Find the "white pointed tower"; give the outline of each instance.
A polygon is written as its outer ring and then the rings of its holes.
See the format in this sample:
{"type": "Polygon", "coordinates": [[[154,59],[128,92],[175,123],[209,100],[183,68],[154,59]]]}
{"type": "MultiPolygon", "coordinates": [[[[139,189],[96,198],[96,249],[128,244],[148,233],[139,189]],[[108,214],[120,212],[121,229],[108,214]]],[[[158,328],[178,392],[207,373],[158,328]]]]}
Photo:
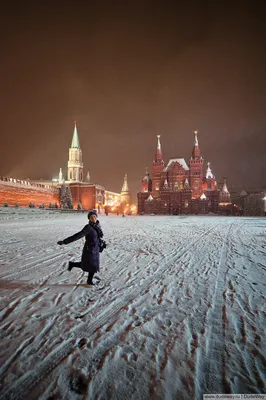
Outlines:
{"type": "Polygon", "coordinates": [[[71,146],[69,150],[68,172],[68,180],[70,183],[73,182],[82,182],[83,180],[83,170],[82,153],[79,142],[78,134],[77,130],[76,121],[74,121],[74,131],[71,146]]]}
{"type": "Polygon", "coordinates": [[[62,170],[62,168],[60,168],[59,175],[59,180],[58,178],[59,184],[62,184],[64,180],[62,170]]]}
{"type": "Polygon", "coordinates": [[[121,192],[121,203],[127,204],[131,204],[131,196],[128,185],[127,178],[127,174],[125,174],[124,180],[121,192]]]}
{"type": "Polygon", "coordinates": [[[228,190],[226,182],[226,180],[224,177],[224,181],[222,190],[220,192],[220,202],[230,202],[230,192],[228,190]]]}

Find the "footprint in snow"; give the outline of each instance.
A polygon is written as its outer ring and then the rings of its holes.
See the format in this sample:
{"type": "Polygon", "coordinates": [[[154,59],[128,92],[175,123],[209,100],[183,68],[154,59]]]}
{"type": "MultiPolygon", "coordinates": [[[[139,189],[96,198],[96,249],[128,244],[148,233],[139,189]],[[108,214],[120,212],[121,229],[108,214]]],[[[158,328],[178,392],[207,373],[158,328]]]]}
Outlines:
{"type": "Polygon", "coordinates": [[[78,344],[77,344],[79,348],[80,348],[84,347],[87,343],[87,339],[85,338],[83,338],[79,340],[78,344]]]}

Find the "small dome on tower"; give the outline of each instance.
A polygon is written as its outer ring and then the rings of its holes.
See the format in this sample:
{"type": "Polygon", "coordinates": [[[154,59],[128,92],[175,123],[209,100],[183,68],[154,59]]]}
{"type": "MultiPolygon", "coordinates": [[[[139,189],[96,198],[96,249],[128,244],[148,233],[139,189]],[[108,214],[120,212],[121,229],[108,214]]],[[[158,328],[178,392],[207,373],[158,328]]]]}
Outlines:
{"type": "Polygon", "coordinates": [[[208,164],[206,165],[208,165],[206,173],[206,178],[214,178],[214,174],[213,176],[210,166],[210,162],[208,162],[208,164]]]}
{"type": "Polygon", "coordinates": [[[146,166],[146,170],[145,175],[143,179],[143,181],[149,181],[150,177],[149,176],[148,169],[146,166]]]}

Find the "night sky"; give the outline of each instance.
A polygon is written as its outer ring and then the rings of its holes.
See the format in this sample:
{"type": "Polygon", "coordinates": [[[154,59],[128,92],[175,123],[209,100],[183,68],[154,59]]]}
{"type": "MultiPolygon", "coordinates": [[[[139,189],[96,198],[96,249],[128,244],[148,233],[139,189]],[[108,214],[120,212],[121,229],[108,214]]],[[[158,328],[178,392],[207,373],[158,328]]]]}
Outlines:
{"type": "Polygon", "coordinates": [[[108,190],[121,191],[124,173],[127,173],[130,190],[134,195],[138,190],[147,165],[150,170],[156,147],[156,135],[160,133],[164,160],[167,164],[169,158],[184,157],[188,163],[192,151],[195,129],[199,131],[199,143],[205,162],[210,161],[213,172],[219,182],[225,175],[230,185],[258,188],[266,188],[266,100],[266,28],[263,1],[134,1],[35,1],[6,1],[1,4],[0,25],[1,60],[0,64],[1,84],[0,92],[1,140],[0,175],[19,178],[50,179],[57,175],[61,166],[66,174],[69,149],[73,132],[73,121],[77,120],[78,133],[83,154],[84,176],[89,169],[92,182],[103,184],[108,190]]]}

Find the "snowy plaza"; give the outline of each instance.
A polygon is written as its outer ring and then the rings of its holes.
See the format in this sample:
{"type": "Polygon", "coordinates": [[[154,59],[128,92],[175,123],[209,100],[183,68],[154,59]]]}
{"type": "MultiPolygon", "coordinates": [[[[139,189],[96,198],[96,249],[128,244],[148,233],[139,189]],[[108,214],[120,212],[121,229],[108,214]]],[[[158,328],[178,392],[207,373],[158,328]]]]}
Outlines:
{"type": "Polygon", "coordinates": [[[56,242],[81,230],[87,222],[86,214],[67,214],[39,210],[11,211],[3,210],[0,214],[1,342],[1,390],[0,399],[63,399],[99,399],[103,400],[130,399],[181,399],[202,399],[204,393],[266,393],[266,377],[265,303],[266,295],[266,218],[255,218],[204,216],[99,216],[108,248],[101,254],[100,284],[91,287],[86,285],[87,274],[80,270],[67,271],[68,262],[80,260],[84,239],[60,247],[56,242]]]}

